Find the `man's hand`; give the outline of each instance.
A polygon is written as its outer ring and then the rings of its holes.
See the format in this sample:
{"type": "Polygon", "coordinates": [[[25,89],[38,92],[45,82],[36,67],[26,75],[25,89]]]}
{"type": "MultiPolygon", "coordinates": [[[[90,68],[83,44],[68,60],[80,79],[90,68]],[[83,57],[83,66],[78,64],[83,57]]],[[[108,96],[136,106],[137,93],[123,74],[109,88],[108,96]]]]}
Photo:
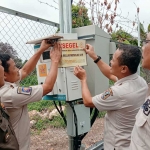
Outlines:
{"type": "Polygon", "coordinates": [[[81,67],[80,66],[76,66],[74,69],[74,75],[80,79],[82,81],[86,81],[86,79],[87,79],[85,70],[81,67]]]}
{"type": "Polygon", "coordinates": [[[53,48],[54,49],[50,50],[50,57],[52,62],[58,62],[59,64],[62,54],[62,49],[59,43],[55,43],[53,48]]]}
{"type": "Polygon", "coordinates": [[[94,53],[94,49],[92,45],[88,44],[86,44],[86,48],[84,49],[87,54],[94,60],[98,59],[97,58],[97,56],[95,52],[94,53]]]}
{"type": "Polygon", "coordinates": [[[46,50],[51,46],[53,46],[47,42],[49,41],[47,40],[43,40],[41,43],[39,50],[40,51],[44,52],[46,50]]]}

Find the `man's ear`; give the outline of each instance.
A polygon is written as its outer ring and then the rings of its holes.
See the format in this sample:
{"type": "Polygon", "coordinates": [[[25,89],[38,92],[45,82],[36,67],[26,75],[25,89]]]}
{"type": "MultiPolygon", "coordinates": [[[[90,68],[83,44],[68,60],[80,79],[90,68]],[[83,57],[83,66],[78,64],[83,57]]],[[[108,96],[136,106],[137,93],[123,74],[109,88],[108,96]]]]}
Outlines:
{"type": "Polygon", "coordinates": [[[122,72],[123,74],[128,72],[129,70],[127,66],[122,66],[121,70],[121,74],[122,72]]]}
{"type": "Polygon", "coordinates": [[[7,74],[8,73],[4,72],[4,80],[8,79],[7,78],[7,74]]]}

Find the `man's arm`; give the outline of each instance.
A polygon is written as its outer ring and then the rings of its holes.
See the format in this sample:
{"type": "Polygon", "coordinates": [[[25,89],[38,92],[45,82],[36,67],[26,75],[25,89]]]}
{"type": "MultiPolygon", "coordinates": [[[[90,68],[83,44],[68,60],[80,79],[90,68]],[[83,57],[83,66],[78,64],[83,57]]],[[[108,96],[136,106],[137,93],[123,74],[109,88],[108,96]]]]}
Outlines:
{"type": "Polygon", "coordinates": [[[54,85],[57,77],[58,70],[58,66],[61,58],[62,52],[62,50],[59,44],[55,44],[53,48],[50,52],[51,63],[50,72],[48,74],[48,76],[47,76],[45,81],[43,85],[42,84],[43,88],[43,96],[52,91],[54,85]]]}
{"type": "MultiPolygon", "coordinates": [[[[97,63],[97,65],[102,73],[109,79],[115,82],[117,81],[117,77],[111,74],[110,71],[110,66],[103,61],[101,60],[100,59],[97,63]]],[[[95,60],[96,60],[96,59],[95,58],[95,60]]]]}
{"type": "Polygon", "coordinates": [[[0,91],[2,92],[6,95],[2,97],[1,100],[4,104],[5,107],[8,108],[21,107],[32,102],[35,102],[41,100],[43,96],[52,91],[53,87],[57,77],[58,67],[59,62],[61,58],[62,52],[61,48],[60,48],[59,44],[55,44],[53,48],[50,52],[51,64],[50,72],[49,72],[43,85],[39,85],[27,87],[13,87],[15,88],[10,87],[9,89],[6,87],[5,86],[3,90],[0,91]],[[8,97],[11,95],[11,96],[9,99],[8,97]],[[5,90],[6,92],[3,91],[5,90]]]}
{"type": "Polygon", "coordinates": [[[28,76],[34,69],[42,53],[52,45],[48,44],[46,40],[43,40],[39,49],[26,63],[22,68],[20,71],[21,71],[21,80],[28,76]]]}
{"type": "Polygon", "coordinates": [[[74,75],[78,77],[79,78],[81,82],[82,94],[83,101],[85,106],[88,107],[95,107],[92,101],[92,97],[88,87],[87,84],[86,77],[86,73],[84,69],[82,67],[78,66],[79,67],[75,67],[74,70],[74,75]]]}
{"type": "MultiPolygon", "coordinates": [[[[111,74],[110,71],[110,66],[103,61],[101,60],[100,59],[97,63],[97,65],[102,73],[109,79],[115,82],[117,81],[117,77],[111,74]]],[[[94,60],[95,60],[99,57],[95,54],[94,49],[92,46],[93,45],[88,44],[86,46],[85,52],[94,60]]]]}

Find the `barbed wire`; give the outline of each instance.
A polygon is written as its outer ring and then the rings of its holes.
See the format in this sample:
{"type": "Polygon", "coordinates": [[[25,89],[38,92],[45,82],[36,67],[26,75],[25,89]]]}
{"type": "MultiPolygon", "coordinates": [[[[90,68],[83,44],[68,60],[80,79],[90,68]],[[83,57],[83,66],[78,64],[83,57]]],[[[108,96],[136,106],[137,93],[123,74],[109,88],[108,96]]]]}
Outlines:
{"type": "MultiPolygon", "coordinates": [[[[72,4],[76,5],[85,6],[88,10],[88,14],[92,13],[90,14],[92,15],[88,15],[93,24],[97,25],[105,31],[109,33],[113,32],[111,31],[115,32],[120,29],[121,29],[126,32],[130,34],[135,34],[137,33],[137,29],[138,23],[137,24],[136,14],[135,16],[135,20],[133,20],[129,19],[129,11],[126,16],[124,16],[122,15],[122,11],[120,8],[120,13],[116,13],[116,5],[114,11],[111,9],[114,8],[110,5],[114,2],[114,0],[113,0],[105,5],[101,5],[106,1],[101,2],[98,0],[95,2],[92,0],[78,0],[72,2],[74,3],[72,4]],[[109,9],[107,8],[110,7],[109,9]],[[109,5],[111,6],[108,6],[109,5]]],[[[57,9],[58,3],[56,0],[53,0],[53,3],[57,4],[57,6],[55,6],[46,2],[39,0],[37,1],[40,2],[42,4],[48,5],[48,6],[53,8],[59,10],[59,6],[57,9]]],[[[80,12],[76,14],[71,14],[77,18],[80,17],[82,22],[84,22],[84,12],[83,14],[79,14],[80,12]]],[[[115,1],[116,4],[116,2],[116,0],[115,1]]],[[[118,0],[117,1],[118,3],[118,0]]]]}
{"type": "MultiPolygon", "coordinates": [[[[116,13],[116,15],[131,22],[133,22],[133,20],[131,20],[127,17],[129,16],[129,12],[128,11],[128,16],[124,17],[125,16],[121,16],[122,12],[122,10],[120,8],[121,13],[120,14],[116,13]]],[[[93,8],[89,7],[88,6],[89,5],[90,6],[90,4],[88,1],[84,0],[82,0],[85,6],[86,3],[87,4],[88,4],[88,5],[87,5],[86,4],[86,8],[91,10],[93,8]]],[[[112,9],[107,9],[108,12],[115,13],[115,11],[110,10],[112,9]]],[[[76,1],[72,2],[77,5],[79,2],[74,2],[76,1]]],[[[111,1],[113,2],[115,0],[111,1]]],[[[95,10],[94,12],[96,12],[95,10]]],[[[79,0],[79,1],[80,1],[81,0],[79,0]]]]}
{"type": "Polygon", "coordinates": [[[95,0],[78,0],[78,2],[76,1],[73,2],[74,5],[78,5],[82,7],[82,6],[88,9],[88,14],[92,14],[90,15],[88,15],[93,24],[97,25],[105,31],[109,33],[115,32],[120,29],[121,29],[126,32],[132,35],[134,34],[134,35],[138,33],[137,29],[138,23],[136,16],[136,14],[134,20],[129,19],[129,11],[126,16],[124,16],[122,15],[122,11],[123,10],[119,9],[120,10],[119,14],[117,11],[116,13],[116,10],[118,6],[119,0],[110,0],[109,2],[106,0],[100,1],[102,0],[93,1],[95,0]],[[112,4],[114,1],[114,6],[112,4]],[[114,11],[113,8],[114,7],[114,11]]]}
{"type": "MultiPolygon", "coordinates": [[[[38,0],[39,3],[47,5],[50,7],[54,8],[55,10],[59,10],[59,8],[57,8],[57,7],[50,4],[46,2],[44,2],[40,0],[38,0]]],[[[52,1],[57,4],[59,4],[54,0],[52,1]]]]}
{"type": "Polygon", "coordinates": [[[57,4],[59,3],[54,0],[53,1],[53,2],[57,4]]]}

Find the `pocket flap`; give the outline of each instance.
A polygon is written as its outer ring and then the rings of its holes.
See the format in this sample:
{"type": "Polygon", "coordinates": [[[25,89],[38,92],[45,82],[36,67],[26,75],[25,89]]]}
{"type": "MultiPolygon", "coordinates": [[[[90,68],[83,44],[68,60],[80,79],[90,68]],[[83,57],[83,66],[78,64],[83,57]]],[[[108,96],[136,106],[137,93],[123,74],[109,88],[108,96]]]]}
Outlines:
{"type": "Polygon", "coordinates": [[[136,116],[136,120],[135,124],[139,127],[142,127],[145,123],[147,121],[147,117],[143,114],[143,112],[141,108],[136,116]]]}

